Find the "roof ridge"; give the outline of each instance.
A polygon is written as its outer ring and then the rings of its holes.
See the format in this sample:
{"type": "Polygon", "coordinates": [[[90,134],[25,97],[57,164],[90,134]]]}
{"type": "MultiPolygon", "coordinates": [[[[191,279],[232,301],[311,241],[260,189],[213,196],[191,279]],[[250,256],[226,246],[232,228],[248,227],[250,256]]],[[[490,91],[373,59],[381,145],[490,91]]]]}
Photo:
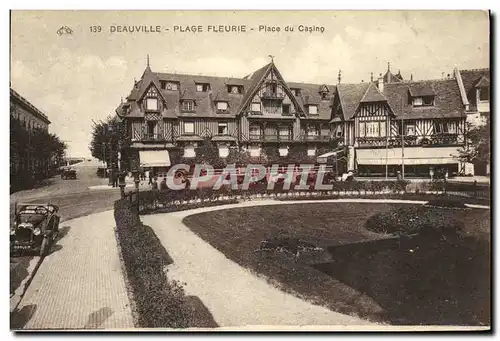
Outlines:
{"type": "Polygon", "coordinates": [[[490,70],[490,69],[488,66],[487,68],[483,68],[467,69],[462,69],[458,71],[481,71],[490,70]]]}

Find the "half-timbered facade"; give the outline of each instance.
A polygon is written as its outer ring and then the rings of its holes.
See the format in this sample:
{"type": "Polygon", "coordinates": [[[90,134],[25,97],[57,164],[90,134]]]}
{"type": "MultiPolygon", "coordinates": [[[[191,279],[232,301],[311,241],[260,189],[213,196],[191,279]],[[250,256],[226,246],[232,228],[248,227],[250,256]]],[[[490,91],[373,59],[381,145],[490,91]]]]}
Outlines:
{"type": "Polygon", "coordinates": [[[450,175],[464,172],[465,165],[459,163],[457,148],[464,145],[466,116],[465,108],[462,104],[457,79],[453,78],[424,81],[404,81],[398,76],[394,82],[384,82],[388,78],[381,76],[377,81],[357,84],[338,84],[337,95],[333,102],[333,108],[331,120],[331,130],[343,138],[345,144],[352,146],[350,158],[355,160],[354,165],[360,175],[372,176],[395,175],[397,171],[404,171],[407,176],[426,176],[440,170],[450,175]]]}
{"type": "Polygon", "coordinates": [[[331,110],[331,102],[336,91],[335,85],[295,83],[286,83],[273,61],[248,76],[241,78],[231,78],[162,73],[153,72],[148,64],[140,80],[135,82],[132,90],[126,101],[121,103],[116,112],[124,121],[131,144],[132,156],[141,166],[166,167],[170,165],[170,157],[173,153],[188,158],[195,157],[196,148],[202,141],[209,139],[217,144],[221,158],[228,156],[230,148],[238,148],[247,149],[252,156],[260,157],[266,145],[272,145],[279,149],[280,155],[285,156],[292,145],[296,143],[306,144],[309,156],[315,156],[321,146],[327,146],[331,140],[329,125],[331,110]]]}

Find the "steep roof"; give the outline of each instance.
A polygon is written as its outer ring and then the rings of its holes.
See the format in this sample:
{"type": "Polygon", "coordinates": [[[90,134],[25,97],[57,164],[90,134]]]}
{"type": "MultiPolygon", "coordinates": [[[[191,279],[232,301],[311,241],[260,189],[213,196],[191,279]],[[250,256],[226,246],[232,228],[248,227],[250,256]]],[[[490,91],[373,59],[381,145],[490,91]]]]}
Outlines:
{"type": "Polygon", "coordinates": [[[399,71],[398,74],[394,75],[390,70],[388,70],[383,77],[383,79],[384,83],[401,82],[402,82],[403,79],[399,71]]]}
{"type": "MultiPolygon", "coordinates": [[[[234,117],[248,104],[260,84],[271,69],[275,67],[273,63],[269,63],[244,78],[222,77],[186,74],[165,73],[153,72],[147,67],[141,79],[135,83],[127,99],[131,106],[126,117],[142,117],[140,109],[136,102],[145,94],[150,85],[154,84],[167,104],[167,109],[163,111],[163,117],[234,117]],[[195,113],[181,113],[180,101],[184,99],[195,100],[195,113]],[[215,101],[228,101],[228,114],[217,113],[215,101]],[[160,84],[164,81],[178,82],[179,90],[174,91],[162,89],[160,84]],[[227,85],[238,85],[243,86],[243,94],[228,93],[227,85]],[[210,83],[210,90],[205,92],[197,92],[196,83],[210,83]]],[[[329,120],[331,111],[331,100],[322,100],[318,90],[325,84],[293,83],[284,82],[289,87],[301,89],[301,95],[293,97],[299,106],[310,104],[318,105],[318,115],[311,115],[310,119],[320,119],[329,120]]],[[[335,91],[335,85],[327,85],[333,98],[335,91]]],[[[123,104],[120,104],[116,110],[118,115],[122,115],[123,104]]]]}
{"type": "Polygon", "coordinates": [[[459,72],[461,77],[464,90],[468,100],[475,99],[476,93],[475,94],[476,89],[476,85],[480,82],[483,77],[488,81],[490,81],[490,68],[484,68],[482,69],[460,70],[459,72]]]}
{"type": "Polygon", "coordinates": [[[348,120],[352,118],[359,104],[367,90],[369,86],[369,83],[347,84],[339,83],[341,84],[337,84],[337,92],[340,102],[344,116],[344,120],[348,120]]]}
{"type": "Polygon", "coordinates": [[[411,119],[414,118],[435,118],[460,117],[464,115],[464,109],[458,85],[455,79],[441,79],[437,80],[416,81],[397,83],[389,83],[384,85],[384,94],[388,100],[388,103],[396,117],[397,118],[411,119]],[[433,106],[413,107],[412,103],[410,99],[411,93],[411,89],[433,89],[435,94],[433,106]]]}
{"type": "Polygon", "coordinates": [[[371,82],[368,87],[360,102],[383,102],[387,101],[386,97],[381,93],[375,83],[371,82]]]}
{"type": "Polygon", "coordinates": [[[287,85],[291,88],[300,89],[300,96],[294,96],[299,104],[303,106],[312,105],[317,105],[318,107],[317,112],[319,113],[316,115],[309,115],[306,109],[305,115],[307,119],[329,120],[331,115],[332,105],[334,96],[336,92],[336,85],[329,85],[323,84],[321,85],[308,83],[288,82],[287,85]],[[330,95],[328,100],[322,100],[321,96],[319,92],[323,87],[323,85],[327,85],[330,95]]]}

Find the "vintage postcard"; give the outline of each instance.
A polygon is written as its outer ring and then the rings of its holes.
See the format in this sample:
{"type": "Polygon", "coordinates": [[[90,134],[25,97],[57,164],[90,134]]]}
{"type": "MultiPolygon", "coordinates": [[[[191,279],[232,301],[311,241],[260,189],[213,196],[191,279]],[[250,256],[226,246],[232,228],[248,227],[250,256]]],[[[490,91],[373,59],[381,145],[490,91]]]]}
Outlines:
{"type": "Polygon", "coordinates": [[[388,331],[471,330],[489,331],[491,327],[490,97],[491,91],[489,11],[44,11],[13,10],[10,16],[10,326],[12,331],[84,330],[229,331],[264,330],[388,331]]]}

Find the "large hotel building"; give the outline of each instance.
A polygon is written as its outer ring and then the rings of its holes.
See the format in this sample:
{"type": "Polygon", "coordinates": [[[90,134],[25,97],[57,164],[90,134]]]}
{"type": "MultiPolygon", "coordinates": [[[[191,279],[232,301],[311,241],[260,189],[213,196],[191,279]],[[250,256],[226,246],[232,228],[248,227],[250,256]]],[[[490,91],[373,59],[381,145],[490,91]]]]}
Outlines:
{"type": "Polygon", "coordinates": [[[231,148],[245,149],[254,157],[259,157],[265,148],[273,145],[283,157],[294,144],[304,144],[309,156],[329,161],[329,156],[344,160],[344,170],[356,170],[360,176],[380,176],[388,172],[392,175],[404,165],[406,176],[427,176],[432,169],[446,170],[451,174],[487,173],[485,166],[459,163],[457,150],[466,143],[465,135],[467,123],[482,124],[490,115],[490,69],[458,70],[439,79],[423,80],[403,79],[401,73],[393,74],[389,66],[385,74],[357,84],[345,84],[341,82],[340,71],[334,84],[316,84],[287,82],[273,61],[243,78],[233,78],[154,72],[150,68],[149,60],[139,81],[134,82],[131,92],[115,111],[124,122],[130,142],[127,154],[131,164],[156,168],[160,171],[173,163],[174,155],[190,159],[195,156],[197,146],[207,138],[217,145],[220,157],[227,157],[231,148]]]}

